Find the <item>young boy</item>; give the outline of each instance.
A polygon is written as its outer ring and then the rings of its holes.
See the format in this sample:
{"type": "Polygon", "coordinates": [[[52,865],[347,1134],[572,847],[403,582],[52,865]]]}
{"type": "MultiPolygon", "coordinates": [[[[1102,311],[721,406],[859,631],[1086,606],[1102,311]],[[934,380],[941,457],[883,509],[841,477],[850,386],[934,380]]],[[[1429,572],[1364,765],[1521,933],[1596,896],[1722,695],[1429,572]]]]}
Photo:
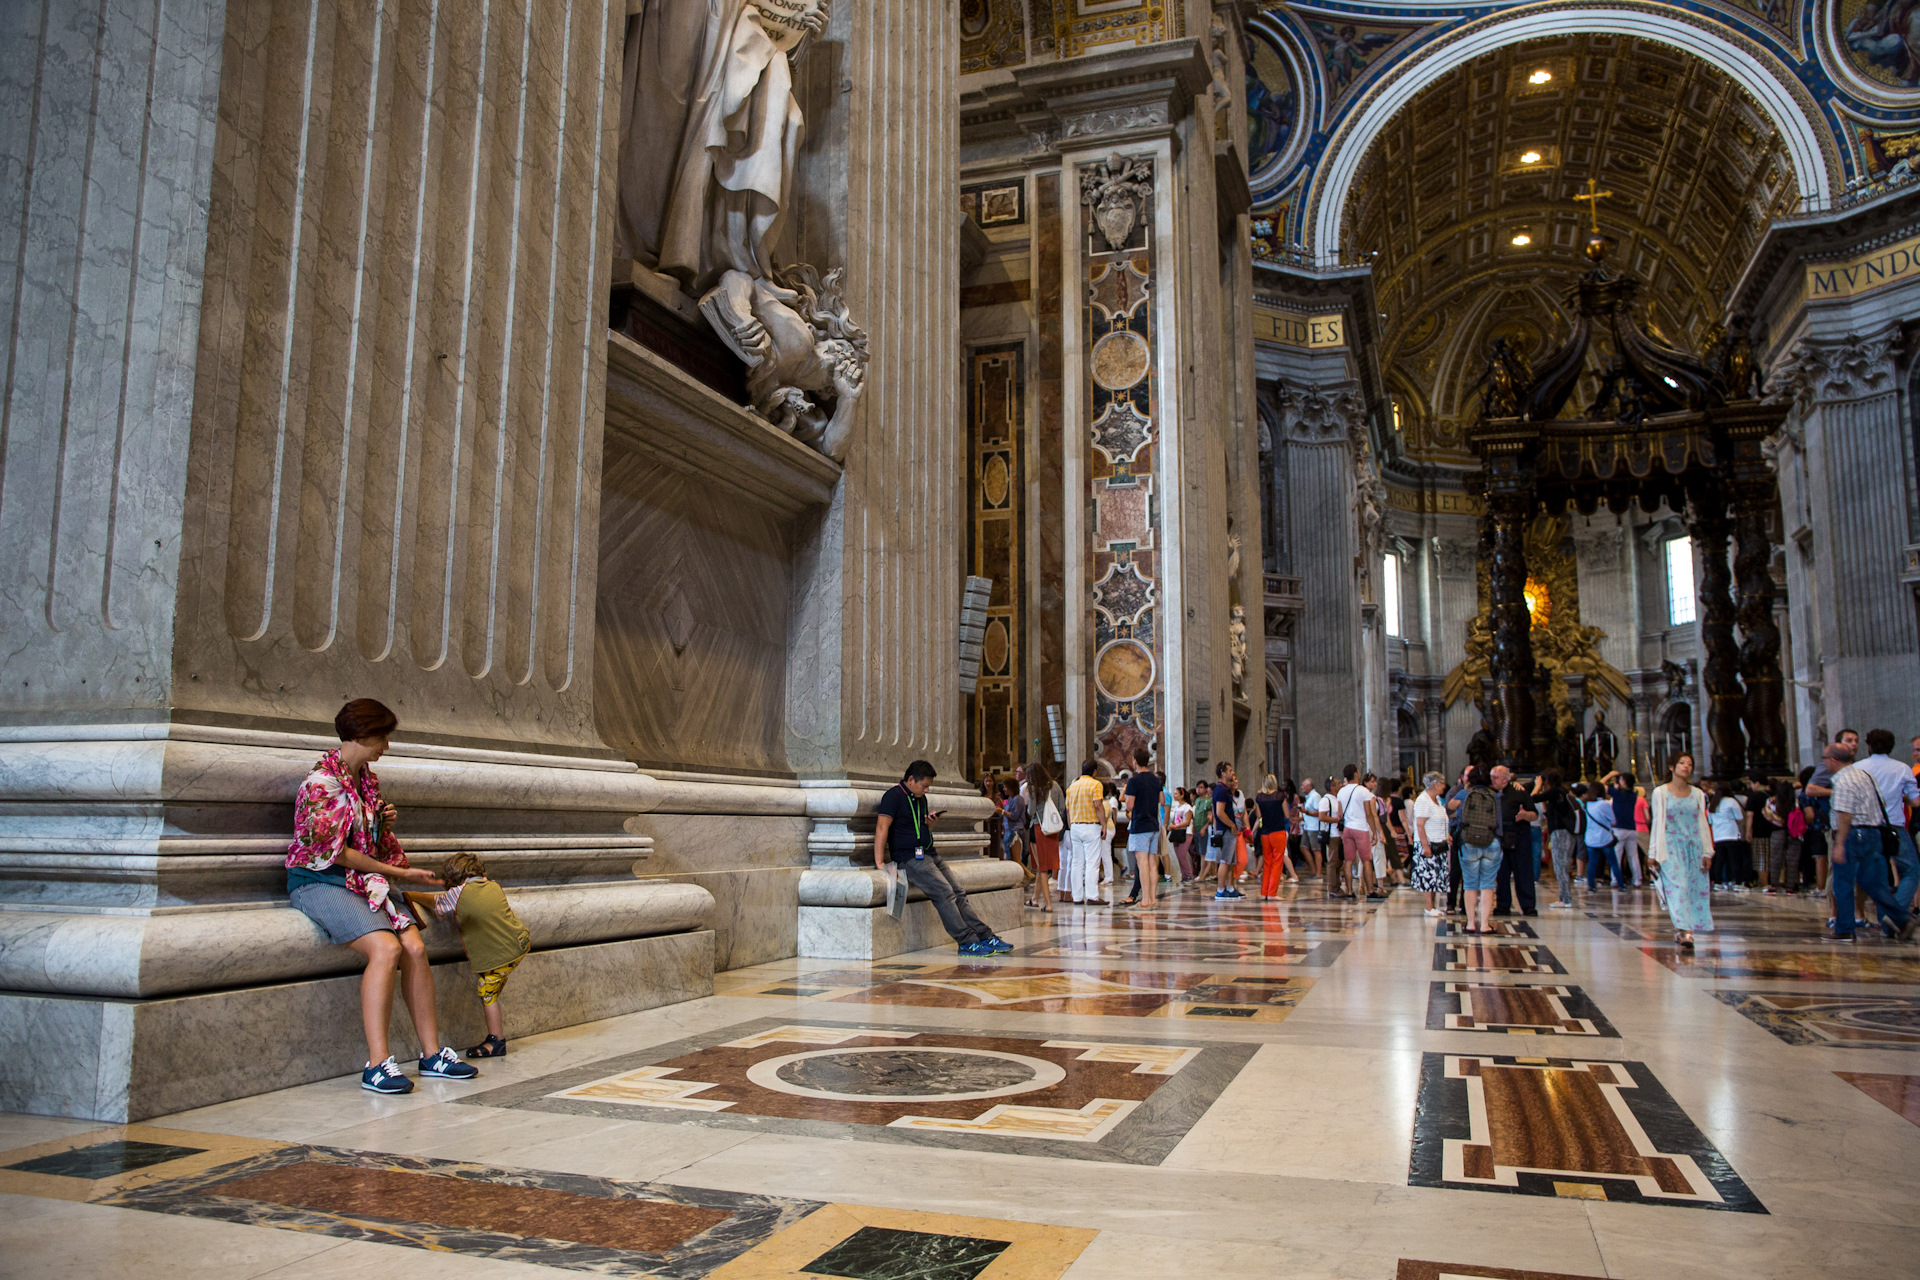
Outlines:
{"type": "Polygon", "coordinates": [[[433,895],[410,893],[406,896],[415,906],[443,917],[453,915],[477,982],[488,1034],[482,1043],[465,1051],[468,1058],[493,1058],[506,1056],[502,1014],[497,1003],[505,982],[530,949],[530,933],[512,909],[499,885],[487,877],[483,862],[474,854],[462,852],[449,857],[439,872],[447,890],[433,895]]]}

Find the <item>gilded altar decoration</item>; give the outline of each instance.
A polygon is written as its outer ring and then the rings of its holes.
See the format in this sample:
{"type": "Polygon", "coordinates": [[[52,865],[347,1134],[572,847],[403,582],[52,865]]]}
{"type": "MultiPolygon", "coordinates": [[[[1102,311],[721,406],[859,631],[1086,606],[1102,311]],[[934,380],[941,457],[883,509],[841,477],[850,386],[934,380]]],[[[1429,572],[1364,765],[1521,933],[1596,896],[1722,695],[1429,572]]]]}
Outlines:
{"type": "MultiPolygon", "coordinates": [[[[1580,620],[1577,563],[1568,541],[1569,519],[1563,516],[1540,516],[1525,531],[1525,563],[1528,570],[1522,592],[1529,617],[1529,634],[1537,667],[1549,677],[1551,705],[1556,735],[1580,732],[1579,715],[1569,695],[1568,675],[1583,676],[1588,696],[1603,705],[1630,706],[1630,688],[1626,676],[1601,656],[1599,645],[1607,633],[1580,620]]],[[[1492,640],[1488,563],[1482,560],[1478,572],[1479,614],[1468,622],[1465,659],[1448,674],[1442,689],[1447,708],[1469,695],[1484,714],[1488,711],[1482,683],[1490,678],[1492,640]]]]}
{"type": "Polygon", "coordinates": [[[771,254],[788,211],[804,119],[794,84],[794,66],[829,21],[829,0],[720,0],[698,7],[648,0],[627,22],[619,147],[621,159],[614,251],[697,298],[700,313],[747,370],[747,393],[753,412],[832,457],[843,457],[868,358],[867,336],[847,312],[837,269],[822,274],[806,264],[775,265],[771,254]]]}

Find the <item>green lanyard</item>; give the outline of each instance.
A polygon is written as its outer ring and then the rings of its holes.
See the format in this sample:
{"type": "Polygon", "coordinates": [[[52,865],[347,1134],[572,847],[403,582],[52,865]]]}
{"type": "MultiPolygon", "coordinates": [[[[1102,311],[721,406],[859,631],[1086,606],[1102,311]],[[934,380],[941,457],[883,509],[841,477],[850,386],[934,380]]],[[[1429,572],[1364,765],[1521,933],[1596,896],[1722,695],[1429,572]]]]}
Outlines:
{"type": "Polygon", "coordinates": [[[912,793],[907,793],[909,813],[915,827],[915,851],[923,850],[925,846],[925,835],[922,829],[919,808],[915,805],[912,793]]]}

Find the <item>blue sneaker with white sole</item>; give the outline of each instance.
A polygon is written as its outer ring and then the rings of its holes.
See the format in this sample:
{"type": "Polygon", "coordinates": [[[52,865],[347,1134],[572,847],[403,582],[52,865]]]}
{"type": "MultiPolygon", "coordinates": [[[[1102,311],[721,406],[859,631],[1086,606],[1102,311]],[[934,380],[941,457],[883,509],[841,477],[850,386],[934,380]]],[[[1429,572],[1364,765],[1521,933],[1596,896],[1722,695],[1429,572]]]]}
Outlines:
{"type": "Polygon", "coordinates": [[[438,1053],[418,1059],[420,1076],[456,1080],[471,1080],[479,1075],[478,1069],[460,1060],[453,1048],[443,1047],[438,1053]]]}
{"type": "Polygon", "coordinates": [[[404,1077],[393,1056],[388,1056],[382,1063],[366,1065],[362,1074],[362,1088],[377,1093],[393,1095],[403,1095],[411,1093],[415,1087],[412,1081],[404,1077]]]}

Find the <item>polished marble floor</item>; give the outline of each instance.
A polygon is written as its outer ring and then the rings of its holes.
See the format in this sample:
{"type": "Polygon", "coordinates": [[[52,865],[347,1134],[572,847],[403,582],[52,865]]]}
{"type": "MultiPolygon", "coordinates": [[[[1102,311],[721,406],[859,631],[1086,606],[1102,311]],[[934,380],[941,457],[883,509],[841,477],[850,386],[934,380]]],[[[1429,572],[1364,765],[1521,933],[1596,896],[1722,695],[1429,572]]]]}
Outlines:
{"type": "Polygon", "coordinates": [[[950,947],[868,963],[792,959],[721,975],[714,997],[519,1041],[475,1083],[426,1082],[409,1098],[380,1098],[343,1078],[126,1127],[0,1114],[0,1276],[117,1277],[185,1264],[208,1278],[598,1274],[696,1280],[1035,1280],[1157,1277],[1636,1278],[1920,1273],[1920,948],[1877,942],[1823,946],[1813,900],[1716,894],[1717,930],[1681,953],[1649,893],[1578,893],[1576,911],[1502,920],[1501,937],[1470,939],[1403,891],[1379,903],[1329,902],[1312,881],[1275,903],[1174,892],[1155,911],[1063,908],[1009,934],[1013,955],[964,961],[950,947]]]}

